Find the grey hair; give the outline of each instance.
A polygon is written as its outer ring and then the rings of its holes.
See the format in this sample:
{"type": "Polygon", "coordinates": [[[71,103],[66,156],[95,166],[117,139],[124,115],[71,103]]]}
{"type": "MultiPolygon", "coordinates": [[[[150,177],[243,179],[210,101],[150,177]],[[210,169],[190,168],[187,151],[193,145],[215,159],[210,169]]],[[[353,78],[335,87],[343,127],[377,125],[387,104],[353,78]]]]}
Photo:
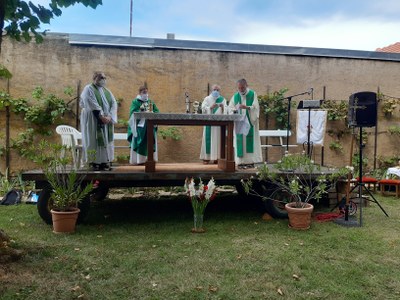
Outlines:
{"type": "Polygon", "coordinates": [[[242,78],[243,79],[239,79],[237,82],[237,84],[246,85],[247,87],[247,83],[246,79],[242,78]]]}
{"type": "Polygon", "coordinates": [[[100,71],[96,71],[93,73],[93,77],[92,77],[94,81],[101,75],[104,73],[100,71]]]}

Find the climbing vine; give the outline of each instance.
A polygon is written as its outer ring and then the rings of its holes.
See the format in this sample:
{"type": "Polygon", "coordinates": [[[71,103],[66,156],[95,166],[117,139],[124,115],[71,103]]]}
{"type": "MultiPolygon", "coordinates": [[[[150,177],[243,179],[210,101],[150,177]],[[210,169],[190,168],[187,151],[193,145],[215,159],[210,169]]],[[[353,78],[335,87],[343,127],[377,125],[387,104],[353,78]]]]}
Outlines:
{"type": "Polygon", "coordinates": [[[391,96],[385,95],[382,93],[378,93],[377,96],[378,101],[382,103],[381,104],[380,106],[384,116],[389,119],[390,119],[395,112],[398,111],[398,107],[400,103],[400,98],[391,96]]]}
{"type": "MultiPolygon", "coordinates": [[[[288,104],[285,100],[285,94],[288,90],[287,88],[283,88],[278,91],[264,95],[258,96],[258,101],[263,113],[269,118],[273,118],[276,123],[276,127],[282,129],[286,129],[288,125],[287,122],[288,104]]],[[[292,107],[296,107],[296,103],[292,101],[292,107]]]]}
{"type": "Polygon", "coordinates": [[[348,112],[348,101],[344,100],[324,100],[321,106],[321,109],[326,109],[327,111],[327,117],[329,121],[344,120],[346,120],[348,112]]]}
{"type": "MultiPolygon", "coordinates": [[[[71,111],[68,105],[68,99],[64,99],[51,93],[46,94],[42,87],[36,87],[31,94],[31,99],[19,98],[13,98],[7,93],[0,91],[0,110],[5,108],[7,106],[15,115],[19,115],[24,121],[26,129],[18,134],[18,135],[15,139],[11,139],[10,147],[16,150],[20,156],[30,159],[34,156],[34,150],[29,146],[33,144],[36,139],[40,139],[44,136],[49,136],[53,133],[52,126],[60,123],[66,113],[71,111]]],[[[67,88],[63,91],[65,95],[70,97],[73,92],[73,88],[67,88]]],[[[0,149],[0,154],[4,154],[4,145],[0,149]]],[[[3,145],[6,143],[0,143],[3,145]]]]}
{"type": "Polygon", "coordinates": [[[171,126],[167,127],[163,127],[159,128],[158,132],[161,137],[165,140],[165,139],[170,138],[173,140],[177,141],[182,139],[182,133],[181,129],[174,126],[171,126]]]}

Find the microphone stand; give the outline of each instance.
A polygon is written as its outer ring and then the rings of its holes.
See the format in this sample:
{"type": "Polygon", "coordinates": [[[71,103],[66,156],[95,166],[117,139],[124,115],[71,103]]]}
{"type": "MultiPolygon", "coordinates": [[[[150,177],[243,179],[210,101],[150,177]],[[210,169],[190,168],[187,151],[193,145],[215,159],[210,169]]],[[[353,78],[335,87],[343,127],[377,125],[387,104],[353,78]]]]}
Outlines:
{"type": "Polygon", "coordinates": [[[185,99],[186,109],[186,113],[189,114],[190,112],[190,105],[192,102],[191,100],[190,102],[189,94],[186,90],[185,95],[185,99]]]}
{"type": "Polygon", "coordinates": [[[305,92],[290,96],[283,98],[283,100],[288,100],[288,108],[287,123],[286,148],[287,153],[289,150],[289,134],[291,127],[290,119],[291,105],[292,98],[295,97],[307,94],[311,95],[309,94],[313,91],[308,91],[306,92],[305,92]]]}

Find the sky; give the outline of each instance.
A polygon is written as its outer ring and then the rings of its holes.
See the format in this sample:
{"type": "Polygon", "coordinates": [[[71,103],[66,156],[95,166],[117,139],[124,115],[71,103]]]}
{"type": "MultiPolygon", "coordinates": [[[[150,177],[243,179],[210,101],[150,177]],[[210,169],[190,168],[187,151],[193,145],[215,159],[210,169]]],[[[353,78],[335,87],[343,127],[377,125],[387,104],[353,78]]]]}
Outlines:
{"type": "MultiPolygon", "coordinates": [[[[372,51],[400,41],[400,0],[394,0],[220,0],[133,0],[133,13],[132,36],[156,38],[166,38],[167,33],[174,33],[176,39],[258,44],[360,50],[372,51]]],[[[49,26],[42,26],[41,29],[48,29],[52,32],[130,36],[130,0],[103,0],[103,5],[94,10],[80,4],[64,9],[61,17],[54,18],[49,26]]],[[[32,0],[32,2],[47,6],[50,1],[44,0],[32,0]]]]}

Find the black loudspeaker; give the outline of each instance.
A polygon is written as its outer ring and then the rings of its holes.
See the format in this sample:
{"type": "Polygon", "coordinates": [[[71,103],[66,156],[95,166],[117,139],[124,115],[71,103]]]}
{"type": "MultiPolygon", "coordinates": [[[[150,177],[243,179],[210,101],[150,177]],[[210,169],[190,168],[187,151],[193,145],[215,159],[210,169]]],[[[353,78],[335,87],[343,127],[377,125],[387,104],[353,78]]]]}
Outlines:
{"type": "Polygon", "coordinates": [[[348,125],[351,127],[372,127],[376,126],[377,122],[377,97],[376,93],[372,92],[359,92],[351,95],[349,99],[348,120],[348,125]]]}

